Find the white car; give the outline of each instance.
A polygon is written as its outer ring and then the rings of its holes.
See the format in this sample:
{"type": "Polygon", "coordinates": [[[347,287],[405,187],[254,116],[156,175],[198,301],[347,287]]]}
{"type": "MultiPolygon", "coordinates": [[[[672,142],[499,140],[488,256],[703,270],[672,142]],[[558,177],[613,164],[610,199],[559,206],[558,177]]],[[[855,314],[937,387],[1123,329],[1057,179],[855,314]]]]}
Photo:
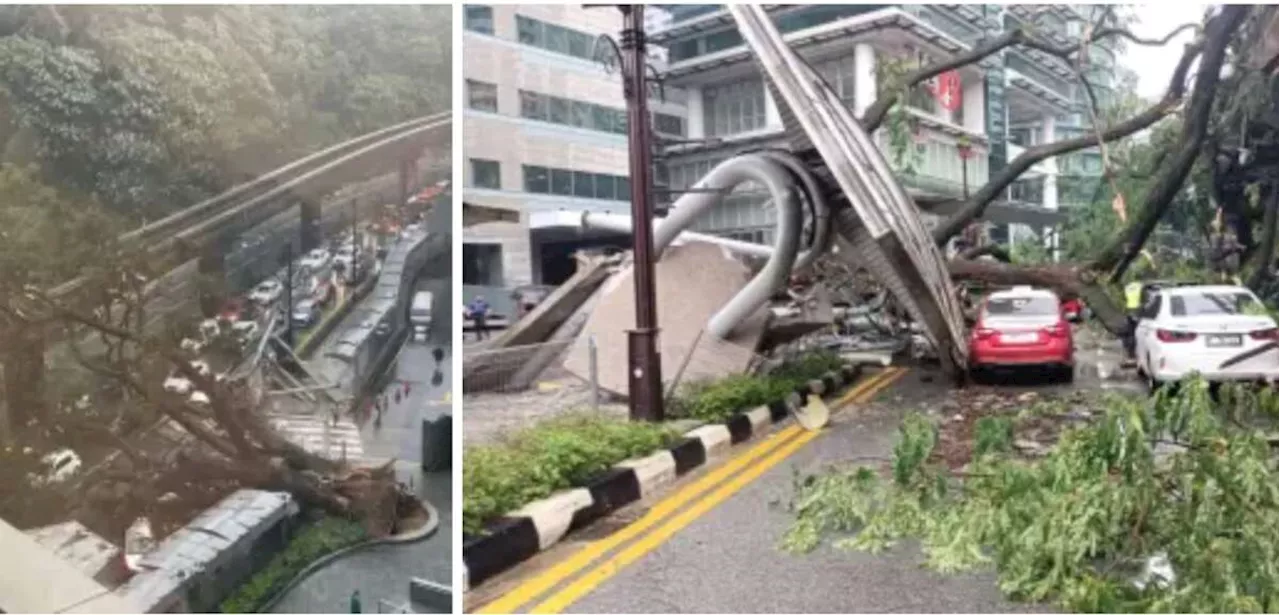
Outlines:
{"type": "MultiPolygon", "coordinates": [[[[175,369],[163,383],[164,390],[173,393],[181,395],[188,395],[194,387],[193,383],[175,369]]],[[[209,366],[205,361],[197,360],[190,363],[191,367],[199,373],[206,376],[212,372],[209,366]]]]}
{"type": "Polygon", "coordinates": [[[274,304],[283,295],[284,287],[280,281],[273,279],[269,279],[262,282],[253,290],[249,296],[250,300],[262,306],[268,306],[274,304]]]}
{"type": "Polygon", "coordinates": [[[1153,388],[1197,372],[1208,381],[1276,381],[1280,370],[1280,355],[1277,351],[1277,325],[1257,296],[1242,286],[1187,286],[1167,288],[1154,292],[1139,312],[1135,335],[1138,370],[1153,388]]]}
{"type": "Polygon", "coordinates": [[[299,266],[308,268],[313,271],[318,271],[328,265],[331,259],[330,253],[326,249],[320,248],[310,250],[299,262],[299,266]]]}
{"type": "Polygon", "coordinates": [[[336,254],[333,258],[334,264],[342,264],[344,270],[349,271],[357,256],[359,251],[353,244],[348,243],[339,247],[336,254]]]}

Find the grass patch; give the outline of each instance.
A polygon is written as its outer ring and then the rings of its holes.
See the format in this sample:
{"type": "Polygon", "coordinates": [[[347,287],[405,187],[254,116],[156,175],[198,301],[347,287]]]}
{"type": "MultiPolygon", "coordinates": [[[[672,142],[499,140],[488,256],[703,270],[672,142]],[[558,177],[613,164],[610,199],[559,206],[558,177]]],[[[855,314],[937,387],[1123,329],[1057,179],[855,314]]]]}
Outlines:
{"type": "Polygon", "coordinates": [[[828,372],[839,370],[843,363],[837,354],[820,350],[787,362],[767,374],[759,375],[741,374],[710,381],[691,382],[684,386],[672,405],[672,415],[716,423],[723,422],[741,412],[776,401],[810,380],[818,379],[828,372]]]}
{"type": "Polygon", "coordinates": [[[673,443],[680,435],[667,426],[646,423],[637,423],[589,414],[570,414],[542,422],[509,435],[501,443],[467,447],[464,453],[463,474],[463,509],[464,531],[469,534],[481,534],[485,523],[556,491],[582,485],[624,460],[649,454],[673,443]]]}
{"type": "Polygon", "coordinates": [[[266,566],[243,583],[221,603],[220,610],[224,613],[256,613],[304,568],[325,555],[365,540],[368,536],[361,524],[341,518],[325,517],[303,527],[282,551],[276,554],[266,566]]]}

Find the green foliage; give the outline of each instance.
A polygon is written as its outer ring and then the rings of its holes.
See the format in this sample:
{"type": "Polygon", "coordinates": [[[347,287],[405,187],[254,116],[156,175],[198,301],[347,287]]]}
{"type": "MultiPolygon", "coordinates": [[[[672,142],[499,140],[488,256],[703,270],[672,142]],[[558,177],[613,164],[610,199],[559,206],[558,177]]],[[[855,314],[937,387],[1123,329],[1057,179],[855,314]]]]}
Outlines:
{"type": "Polygon", "coordinates": [[[1013,443],[1013,421],[1006,417],[990,416],[984,416],[975,423],[975,433],[974,454],[976,458],[989,453],[1000,453],[1010,451],[1013,443]]]}
{"type": "Polygon", "coordinates": [[[988,454],[974,459],[962,480],[926,462],[935,440],[930,422],[917,415],[904,422],[893,462],[893,482],[884,482],[869,469],[831,470],[798,482],[794,523],[782,542],[786,550],[809,551],[834,534],[839,547],[875,551],[906,537],[920,540],[929,567],[946,572],[966,570],[987,562],[995,565],[1001,589],[1016,600],[1053,601],[1070,610],[1097,612],[1275,612],[1278,608],[1277,522],[1280,494],[1275,453],[1264,438],[1276,428],[1277,391],[1224,387],[1216,400],[1203,380],[1183,381],[1177,394],[1162,393],[1151,399],[1104,397],[1105,414],[1093,424],[1067,429],[1048,456],[1031,462],[998,453],[994,433],[1006,434],[1007,426],[993,422],[976,430],[988,454]],[[1146,576],[1143,585],[1133,581],[1150,557],[1165,556],[1174,572],[1172,580],[1146,576]]]}
{"type": "Polygon", "coordinates": [[[471,535],[481,533],[486,522],[559,490],[582,485],[619,462],[652,453],[675,442],[678,435],[668,427],[647,423],[638,423],[584,413],[554,418],[511,434],[502,443],[467,447],[464,453],[463,476],[463,530],[471,535]]]}
{"type": "Polygon", "coordinates": [[[672,415],[697,419],[708,422],[723,422],[741,412],[779,400],[810,380],[821,378],[826,372],[839,370],[843,362],[837,354],[824,351],[818,351],[790,360],[764,375],[741,374],[710,381],[687,383],[673,402],[671,410],[672,415]]]}
{"type": "Polygon", "coordinates": [[[1014,263],[1022,265],[1033,265],[1046,264],[1051,262],[1051,255],[1040,238],[1036,237],[1035,238],[1019,241],[1013,244],[1010,249],[1010,258],[1014,263]]]}
{"type": "Polygon", "coordinates": [[[109,208],[135,219],[161,216],[306,153],[371,130],[446,108],[450,100],[450,20],[448,7],[402,6],[68,6],[6,9],[0,15],[0,161],[37,164],[45,176],[60,186],[92,195],[109,208]]]}
{"type": "Polygon", "coordinates": [[[886,113],[884,125],[889,142],[890,158],[895,170],[906,175],[914,174],[922,156],[916,146],[913,135],[913,124],[915,120],[907,110],[910,90],[906,85],[906,78],[910,72],[918,68],[918,63],[908,58],[896,58],[884,57],[876,65],[879,98],[895,92],[898,96],[898,102],[886,113]]]}
{"type": "Polygon", "coordinates": [[[310,524],[301,529],[283,550],[275,555],[266,566],[243,583],[220,604],[220,611],[224,613],[255,613],[280,591],[299,573],[308,565],[325,555],[366,540],[367,535],[362,525],[349,520],[329,517],[310,524]]]}
{"type": "Polygon", "coordinates": [[[715,423],[722,422],[743,411],[778,400],[793,391],[795,387],[791,380],[771,377],[767,375],[737,374],[712,381],[694,382],[683,387],[680,395],[674,402],[672,410],[674,415],[715,423]]]}

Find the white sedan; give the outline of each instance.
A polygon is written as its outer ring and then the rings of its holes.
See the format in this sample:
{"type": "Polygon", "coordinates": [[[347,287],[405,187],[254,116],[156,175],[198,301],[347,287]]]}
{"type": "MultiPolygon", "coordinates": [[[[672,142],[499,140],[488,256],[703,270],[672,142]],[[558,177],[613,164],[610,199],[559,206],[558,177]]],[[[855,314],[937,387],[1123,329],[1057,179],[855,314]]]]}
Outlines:
{"type": "Polygon", "coordinates": [[[1257,297],[1247,287],[1224,286],[1187,286],[1162,289],[1152,294],[1140,312],[1136,332],[1136,354],[1139,371],[1154,389],[1163,383],[1175,381],[1196,372],[1209,381],[1276,381],[1280,370],[1280,354],[1277,350],[1277,324],[1257,297]]]}
{"type": "Polygon", "coordinates": [[[328,250],[322,248],[318,248],[312,250],[300,260],[299,266],[308,268],[313,271],[317,271],[328,265],[331,260],[331,256],[328,250]]]}
{"type": "Polygon", "coordinates": [[[277,280],[273,279],[268,279],[259,284],[251,293],[249,297],[251,301],[263,306],[269,306],[274,304],[281,296],[284,290],[283,284],[277,280]]]}

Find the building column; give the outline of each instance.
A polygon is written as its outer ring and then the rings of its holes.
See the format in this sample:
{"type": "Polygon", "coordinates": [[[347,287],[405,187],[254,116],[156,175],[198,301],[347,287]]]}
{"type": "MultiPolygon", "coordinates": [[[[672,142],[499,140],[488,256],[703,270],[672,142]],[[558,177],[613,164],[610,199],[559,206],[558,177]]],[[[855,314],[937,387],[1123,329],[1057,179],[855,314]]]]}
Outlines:
{"type": "Polygon", "coordinates": [[[875,101],[877,94],[876,63],[875,49],[867,43],[859,43],[854,46],[854,100],[855,106],[854,110],[855,116],[860,118],[875,101]]]}
{"type": "Polygon", "coordinates": [[[686,112],[687,138],[692,139],[701,139],[705,138],[706,134],[704,123],[703,98],[702,88],[694,87],[685,88],[687,95],[686,112]]]}
{"type": "Polygon", "coordinates": [[[777,103],[767,86],[764,91],[765,107],[765,126],[771,128],[782,128],[782,122],[777,103]]]}
{"type": "Polygon", "coordinates": [[[968,131],[979,134],[986,134],[986,120],[985,113],[986,107],[984,82],[980,79],[973,79],[963,85],[963,127],[968,131]]]}

